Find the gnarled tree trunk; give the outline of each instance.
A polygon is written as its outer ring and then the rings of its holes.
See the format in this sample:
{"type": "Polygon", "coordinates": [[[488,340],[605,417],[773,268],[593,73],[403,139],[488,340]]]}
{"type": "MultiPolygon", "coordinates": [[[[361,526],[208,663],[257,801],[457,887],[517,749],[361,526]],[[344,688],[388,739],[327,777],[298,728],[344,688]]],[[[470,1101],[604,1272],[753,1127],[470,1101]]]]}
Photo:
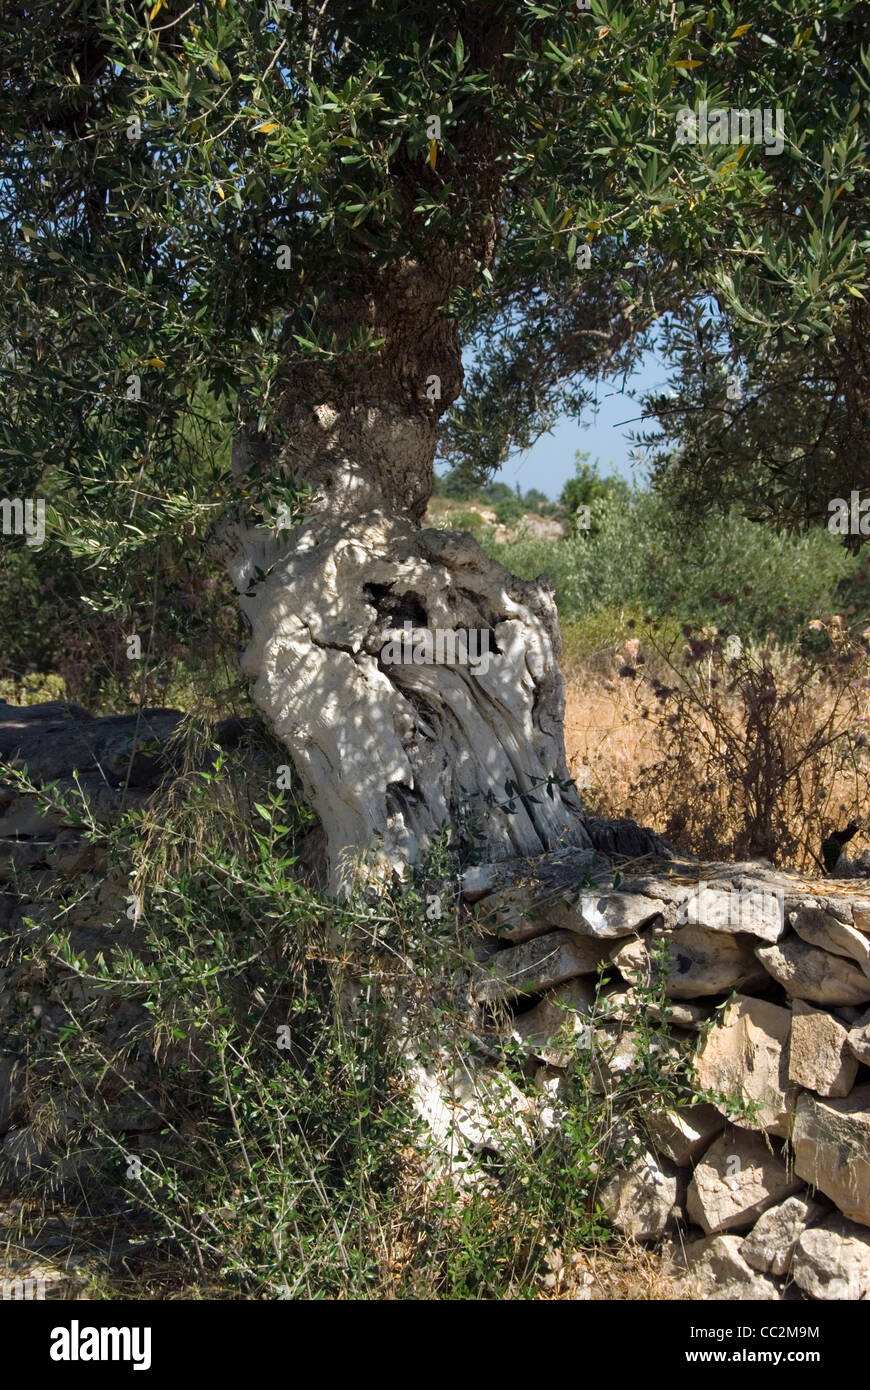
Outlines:
{"type": "MultiPolygon", "coordinates": [[[[559,633],[553,594],[546,582],[523,583],[487,557],[470,535],[420,527],[433,480],[437,415],[460,394],[461,364],[454,323],[440,312],[450,281],[411,265],[376,284],[370,296],[334,309],[334,322],[367,320],[384,343],[375,367],[337,374],[299,367],[288,387],[278,443],[265,450],[268,468],[279,466],[311,486],[311,502],[304,524],[291,533],[238,523],[224,531],[225,555],[253,633],[243,661],[257,705],[289,752],[326,831],[329,888],[344,893],[362,857],[396,870],[419,858],[431,837],[445,826],[476,822],[489,858],[538,853],[561,844],[590,845],[574,787],[544,786],[548,778],[566,779],[559,633]],[[408,633],[474,631],[490,656],[477,664],[390,664],[383,653],[385,644],[408,633]],[[429,401],[425,386],[434,374],[440,379],[441,401],[429,401]],[[507,783],[519,789],[513,814],[489,803],[510,801],[507,783]]],[[[239,472],[263,462],[260,441],[242,433],[233,455],[239,472]]]]}

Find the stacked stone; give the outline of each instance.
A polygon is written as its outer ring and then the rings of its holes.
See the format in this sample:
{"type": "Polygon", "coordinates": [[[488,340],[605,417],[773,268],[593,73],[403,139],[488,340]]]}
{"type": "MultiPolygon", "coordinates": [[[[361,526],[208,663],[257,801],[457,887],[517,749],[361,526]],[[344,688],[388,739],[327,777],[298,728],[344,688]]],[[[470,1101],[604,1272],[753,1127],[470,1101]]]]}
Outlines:
{"type": "MultiPolygon", "coordinates": [[[[140,936],[129,908],[129,866],[109,865],[105,848],[85,832],[81,820],[103,824],[148,802],[173,766],[173,739],[184,716],[175,710],[147,709],[133,715],[94,717],[77,705],[58,702],[19,708],[0,701],[0,760],[24,773],[35,787],[52,788],[53,809],[38,805],[34,796],[0,780],[0,935],[24,943],[40,922],[54,919],[63,900],[62,920],[75,954],[89,961],[118,948],[135,947],[140,936]]],[[[136,1145],[138,1134],[158,1132],[163,1124],[156,1095],[151,1097],[150,1016],[141,1007],[117,998],[102,983],[80,980],[69,970],[50,982],[28,962],[26,950],[12,953],[0,969],[0,1038],[20,1033],[22,1024],[40,1029],[44,1039],[58,1043],[72,1004],[79,1011],[99,999],[101,1040],[110,1056],[124,1054],[142,1104],[118,1103],[124,1085],[121,1067],[109,1068],[101,1083],[104,1122],[123,1144],[136,1145]]],[[[74,1157],[64,1153],[64,1140],[80,1122],[74,1097],[48,1090],[28,1070],[27,1059],[0,1045],[0,1196],[38,1170],[50,1187],[61,1194],[87,1166],[91,1155],[80,1147],[74,1157]]],[[[227,747],[239,739],[242,721],[226,721],[214,730],[214,741],[227,747]]]]}
{"type": "Polygon", "coordinates": [[[475,867],[464,876],[464,895],[482,935],[472,988],[482,1032],[507,1011],[511,1039],[526,1050],[544,1098],[543,1113],[552,1124],[569,1059],[588,1054],[591,1083],[603,1093],[614,1093],[639,1065],[637,1020],[641,991],[650,1017],[668,1022],[676,1042],[692,1038],[696,1084],[705,1100],[668,1110],[649,1109],[644,1134],[632,1134],[642,1155],[609,1180],[600,1194],[602,1208],[629,1237],[657,1244],[677,1267],[685,1297],[870,1299],[870,911],[870,882],[856,878],[814,880],[758,864],[709,864],[674,860],[623,866],[619,878],[599,854],[567,850],[538,859],[475,867]]]}
{"type": "MultiPolygon", "coordinates": [[[[603,1209],[629,1237],[657,1244],[673,1261],[688,1297],[870,1299],[870,882],[857,877],[814,880],[756,864],[706,864],[668,858],[625,863],[625,853],[643,854],[652,840],[633,825],[588,823],[597,850],[572,850],[468,870],[462,894],[474,918],[475,965],[469,985],[470,1018],[488,1063],[473,1074],[464,1066],[445,1104],[442,1078],[420,1067],[420,1105],[435,1130],[460,1128],[471,1150],[533,1140],[535,1124],[556,1125],[569,1062],[585,1048],[591,1083],[603,1096],[616,1092],[638,1067],[638,1008],[668,1024],[676,1043],[693,1041],[700,1103],[648,1112],[644,1134],[627,1132],[641,1156],[608,1180],[599,1195],[603,1209]],[[500,1067],[505,1034],[525,1052],[541,1098],[535,1107],[500,1067]],[[647,991],[662,956],[665,968],[656,1006],[647,991]]],[[[102,821],[149,800],[173,766],[172,745],[183,716],[169,709],[97,719],[76,706],[57,703],[21,709],[0,703],[0,758],[22,768],[37,787],[52,783],[102,821]]],[[[125,910],[130,880],[63,810],[40,810],[32,797],[0,784],[0,928],[6,937],[28,933],[27,921],[49,920],[72,885],[80,890],[65,914],[74,951],[86,958],[137,941],[125,910]]],[[[46,1143],[41,1111],[67,1131],[78,1123],[68,1097],[43,1093],[27,1074],[25,1058],[0,1050],[0,1192],[39,1169],[59,1191],[89,1155],[57,1156],[46,1143]]],[[[0,1030],[11,1027],[24,1009],[55,1037],[67,1020],[67,997],[47,981],[29,977],[26,961],[0,970],[0,1030]]],[[[137,1108],[105,1094],[105,1122],[126,1148],[162,1126],[158,1096],[149,1097],[150,1060],[142,1046],[130,1060],[143,1104],[137,1108]]],[[[148,1016],[99,986],[106,1046],[114,1054],[147,1033],[148,1016]]],[[[214,741],[231,747],[243,732],[237,720],[216,728],[214,741]]],[[[73,977],[65,984],[81,1008],[90,987],[73,977]]]]}

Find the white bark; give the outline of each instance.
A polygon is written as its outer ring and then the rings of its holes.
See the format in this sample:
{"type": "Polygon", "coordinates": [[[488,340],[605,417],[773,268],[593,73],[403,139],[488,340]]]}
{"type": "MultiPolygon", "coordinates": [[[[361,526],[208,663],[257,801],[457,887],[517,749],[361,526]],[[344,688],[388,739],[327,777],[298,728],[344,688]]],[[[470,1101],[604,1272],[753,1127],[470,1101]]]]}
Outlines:
{"type": "Polygon", "coordinates": [[[306,523],[289,537],[244,523],[223,530],[224,554],[253,630],[243,665],[252,680],[254,701],[289,752],[325,831],[329,889],[346,893],[360,858],[375,855],[365,875],[399,872],[422,855],[430,838],[448,824],[466,832],[479,821],[483,853],[492,859],[537,854],[562,844],[591,845],[575,790],[544,787],[549,776],[567,780],[562,731],[563,697],[556,612],[549,585],[522,582],[488,559],[470,536],[419,528],[432,489],[438,418],[461,393],[461,347],[455,318],[445,311],[453,291],[494,253],[494,225],[484,220],[471,246],[431,246],[425,263],[411,258],[383,267],[360,263],[319,309],[320,320],[341,335],[364,325],[381,347],[331,365],[290,356],[279,410],[267,436],[242,426],[234,444],[233,471],[263,480],[290,475],[310,489],[306,523]],[[388,665],[380,652],[406,620],[429,632],[484,631],[492,653],[486,670],[457,665],[388,665]],[[488,796],[507,801],[506,782],[521,789],[514,815],[486,804],[488,796]],[[442,386],[439,400],[430,399],[425,386],[434,374],[442,386]],[[259,570],[268,577],[250,587],[259,570]]]}
{"type": "Polygon", "coordinates": [[[421,856],[430,837],[445,826],[478,821],[487,859],[537,854],[562,844],[591,845],[576,792],[542,785],[551,774],[566,779],[562,724],[564,706],[555,605],[548,584],[519,581],[485,555],[471,536],[417,527],[407,518],[376,510],[351,518],[346,507],[319,512],[292,536],[239,525],[225,535],[227,560],[253,631],[242,665],[252,680],[254,701],[289,751],[326,833],[329,890],[344,894],[365,859],[367,875],[398,871],[421,856]],[[385,665],[379,654],[387,640],[400,635],[406,618],[419,630],[485,630],[491,653],[487,671],[460,665],[385,665]],[[505,802],[506,781],[535,796],[518,798],[514,815],[486,804],[488,792],[505,802]],[[247,597],[256,566],[268,576],[247,597]]]}

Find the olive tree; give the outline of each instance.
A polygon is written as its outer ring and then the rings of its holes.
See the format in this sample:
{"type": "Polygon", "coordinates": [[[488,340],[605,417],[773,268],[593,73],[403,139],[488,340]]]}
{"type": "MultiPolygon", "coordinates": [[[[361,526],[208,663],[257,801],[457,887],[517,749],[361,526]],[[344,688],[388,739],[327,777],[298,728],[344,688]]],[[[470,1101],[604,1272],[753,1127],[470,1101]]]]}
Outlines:
{"type": "Polygon", "coordinates": [[[429,4],[360,0],[118,3],[114,0],[8,0],[0,13],[2,157],[4,476],[6,489],[50,499],[50,544],[88,557],[95,590],[113,569],[145,566],[156,549],[204,532],[232,576],[250,631],[243,661],[256,705],[287,749],[326,831],[331,887],[341,890],[352,857],[369,850],[388,868],[414,861],[438,829],[472,816],[492,857],[591,843],[589,827],[565,767],[559,627],[549,584],[516,580],[468,536],[424,525],[436,454],[478,480],[568,411],[581,414],[589,376],[627,372],[658,325],[707,306],[745,331],[736,349],[820,340],[842,331],[865,286],[866,9],[845,0],[773,0],[766,8],[596,0],[502,0],[429,4]],[[214,451],[215,421],[232,441],[229,470],[214,451]],[[699,124],[700,112],[726,112],[715,142],[699,124]],[[428,660],[439,633],[453,659],[428,660]]]}

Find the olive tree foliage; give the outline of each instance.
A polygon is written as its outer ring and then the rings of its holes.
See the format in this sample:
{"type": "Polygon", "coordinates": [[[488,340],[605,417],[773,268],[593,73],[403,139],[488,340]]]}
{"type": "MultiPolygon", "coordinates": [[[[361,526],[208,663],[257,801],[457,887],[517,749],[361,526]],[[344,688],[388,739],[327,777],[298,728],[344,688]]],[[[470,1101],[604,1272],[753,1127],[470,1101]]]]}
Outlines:
{"type": "MultiPolygon", "coordinates": [[[[485,847],[500,854],[589,840],[576,794],[565,784],[558,632],[550,589],[512,579],[465,538],[421,529],[436,453],[478,481],[565,411],[583,411],[583,375],[626,372],[664,317],[676,333],[710,307],[736,361],[787,353],[804,383],[851,338],[866,285],[867,12],[849,0],[802,0],[765,6],[623,3],[323,3],[10,1],[0,11],[2,314],[0,344],[6,408],[0,439],[6,492],[48,497],[51,547],[85,559],[89,602],[205,535],[232,575],[251,631],[244,663],[258,705],[287,746],[326,829],[330,882],[341,883],[340,855],[377,844],[389,866],[414,858],[432,831],[473,802],[483,814],[485,847]],[[405,623],[487,632],[493,654],[490,672],[383,665],[382,640],[405,623]],[[679,143],[679,111],[705,101],[711,107],[784,109],[784,150],[679,143]],[[520,789],[508,817],[490,804],[504,784],[520,789]]],[[[669,466],[710,463],[686,412],[668,447],[669,466]]],[[[767,467],[767,434],[747,417],[739,448],[749,471],[767,467]]],[[[724,427],[719,401],[701,401],[714,433],[724,427]]],[[[697,392],[695,362],[680,361],[689,391],[697,392]]],[[[806,447],[795,416],[791,447],[806,447]]]]}
{"type": "MultiPolygon", "coordinates": [[[[698,305],[664,326],[661,341],[675,369],[667,392],[648,395],[640,405],[645,420],[638,432],[649,451],[656,485],[685,516],[698,516],[736,504],[750,518],[800,528],[832,519],[834,498],[848,503],[853,491],[866,497],[870,470],[870,318],[866,302],[855,300],[846,314],[835,316],[807,340],[785,325],[776,333],[758,333],[758,324],[750,323],[748,335],[739,320],[729,322],[698,305]]],[[[852,258],[856,243],[838,236],[842,259],[852,258]]],[[[849,531],[845,543],[854,551],[862,544],[861,533],[849,531]]],[[[807,282],[818,274],[814,255],[804,263],[807,282]]],[[[813,284],[806,284],[806,299],[813,294],[813,284]]],[[[863,293],[852,283],[850,293],[863,293]]]]}

